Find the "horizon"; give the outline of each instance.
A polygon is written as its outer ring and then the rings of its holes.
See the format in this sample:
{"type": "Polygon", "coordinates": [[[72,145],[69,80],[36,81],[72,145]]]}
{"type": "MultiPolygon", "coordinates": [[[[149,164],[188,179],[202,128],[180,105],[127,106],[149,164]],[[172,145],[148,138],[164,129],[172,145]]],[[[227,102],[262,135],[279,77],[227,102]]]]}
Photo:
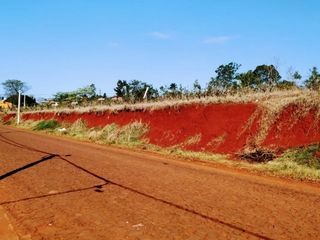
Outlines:
{"type": "MultiPolygon", "coordinates": [[[[283,79],[287,78],[287,70],[291,67],[300,72],[305,81],[312,67],[318,67],[320,47],[316,40],[320,37],[319,28],[320,17],[317,12],[320,3],[316,1],[271,1],[265,3],[248,0],[244,3],[236,1],[223,2],[201,1],[165,1],[127,0],[107,2],[98,0],[92,1],[60,1],[45,2],[38,0],[28,2],[1,0],[0,28],[2,36],[0,40],[0,50],[3,56],[0,61],[0,78],[2,82],[8,79],[18,79],[27,83],[32,88],[25,93],[40,98],[48,98],[58,92],[71,91],[94,83],[98,90],[111,96],[118,80],[129,80],[137,79],[151,84],[156,88],[174,82],[190,88],[196,79],[203,86],[215,75],[214,71],[219,65],[234,62],[241,64],[240,73],[262,64],[272,64],[277,66],[283,79]]],[[[4,94],[1,87],[0,95],[4,94]]]]}

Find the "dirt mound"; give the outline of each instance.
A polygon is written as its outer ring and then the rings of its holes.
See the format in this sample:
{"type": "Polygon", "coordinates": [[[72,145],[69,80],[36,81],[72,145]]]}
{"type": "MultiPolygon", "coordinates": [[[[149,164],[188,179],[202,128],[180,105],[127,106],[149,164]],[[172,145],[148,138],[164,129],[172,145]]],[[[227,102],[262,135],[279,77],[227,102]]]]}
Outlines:
{"type": "MultiPolygon", "coordinates": [[[[320,130],[319,111],[314,107],[306,108],[298,104],[291,104],[284,108],[277,114],[271,116],[275,118],[267,121],[271,124],[265,124],[267,111],[264,111],[259,105],[250,103],[242,104],[229,103],[231,104],[210,104],[206,105],[196,104],[152,110],[127,111],[123,110],[118,112],[102,111],[103,112],[68,113],[64,112],[60,113],[47,112],[29,113],[23,114],[22,119],[25,120],[55,119],[61,122],[68,122],[72,123],[80,118],[86,121],[88,127],[102,127],[108,124],[115,123],[122,126],[134,121],[141,121],[149,126],[149,131],[146,136],[150,143],[165,147],[179,147],[187,150],[217,152],[220,153],[235,153],[250,148],[262,147],[277,150],[319,142],[320,140],[320,130]]],[[[8,115],[2,120],[7,121],[15,115],[8,115]]]]}

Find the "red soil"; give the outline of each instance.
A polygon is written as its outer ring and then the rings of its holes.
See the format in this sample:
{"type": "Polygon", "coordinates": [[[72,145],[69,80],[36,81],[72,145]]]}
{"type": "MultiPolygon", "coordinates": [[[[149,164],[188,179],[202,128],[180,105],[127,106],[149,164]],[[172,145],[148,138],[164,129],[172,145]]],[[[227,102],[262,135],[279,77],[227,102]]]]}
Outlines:
{"type": "MultiPolygon", "coordinates": [[[[89,127],[102,127],[108,124],[115,123],[122,126],[134,121],[140,121],[149,125],[149,131],[146,136],[150,143],[165,147],[177,145],[185,149],[199,151],[208,151],[222,153],[234,153],[240,151],[253,140],[254,136],[259,132],[259,123],[262,113],[258,114],[257,105],[253,104],[212,104],[210,105],[188,105],[175,108],[169,108],[150,111],[122,111],[117,113],[105,112],[69,113],[31,113],[23,114],[22,119],[26,120],[55,119],[61,122],[74,122],[80,118],[87,122],[89,127]]],[[[299,106],[293,105],[284,109],[270,129],[262,146],[279,150],[302,145],[319,142],[320,140],[320,122],[316,116],[316,111],[312,109],[303,115],[299,114],[299,106]]],[[[3,121],[8,121],[13,115],[7,115],[3,121]]]]}
{"type": "Polygon", "coordinates": [[[317,116],[316,108],[311,109],[304,113],[301,110],[298,105],[291,105],[283,110],[275,122],[272,126],[266,138],[262,145],[277,149],[281,148],[286,149],[290,147],[300,146],[304,145],[308,145],[312,143],[320,143],[320,120],[317,116]]]}

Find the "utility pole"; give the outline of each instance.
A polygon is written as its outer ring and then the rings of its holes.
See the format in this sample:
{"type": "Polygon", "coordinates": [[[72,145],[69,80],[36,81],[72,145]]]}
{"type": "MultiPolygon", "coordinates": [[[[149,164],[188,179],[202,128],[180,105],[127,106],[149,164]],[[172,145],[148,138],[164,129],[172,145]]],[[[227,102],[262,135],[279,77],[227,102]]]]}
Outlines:
{"type": "Polygon", "coordinates": [[[21,98],[21,92],[19,89],[18,94],[18,103],[17,118],[17,125],[19,125],[20,121],[20,112],[21,98]]]}
{"type": "Polygon", "coordinates": [[[147,101],[147,95],[149,88],[150,87],[147,87],[144,94],[143,99],[146,99],[147,101]]]}

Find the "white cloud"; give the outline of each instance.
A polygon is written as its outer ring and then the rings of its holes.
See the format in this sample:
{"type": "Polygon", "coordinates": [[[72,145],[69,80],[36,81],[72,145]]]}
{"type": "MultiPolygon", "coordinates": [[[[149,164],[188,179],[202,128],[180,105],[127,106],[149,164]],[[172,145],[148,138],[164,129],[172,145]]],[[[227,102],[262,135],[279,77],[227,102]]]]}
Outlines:
{"type": "Polygon", "coordinates": [[[204,40],[203,43],[208,44],[222,44],[227,42],[236,38],[235,36],[216,36],[214,37],[210,37],[204,40]]]}
{"type": "Polygon", "coordinates": [[[165,40],[173,38],[171,37],[173,36],[167,33],[156,31],[149,33],[149,35],[156,38],[165,40]]]}

